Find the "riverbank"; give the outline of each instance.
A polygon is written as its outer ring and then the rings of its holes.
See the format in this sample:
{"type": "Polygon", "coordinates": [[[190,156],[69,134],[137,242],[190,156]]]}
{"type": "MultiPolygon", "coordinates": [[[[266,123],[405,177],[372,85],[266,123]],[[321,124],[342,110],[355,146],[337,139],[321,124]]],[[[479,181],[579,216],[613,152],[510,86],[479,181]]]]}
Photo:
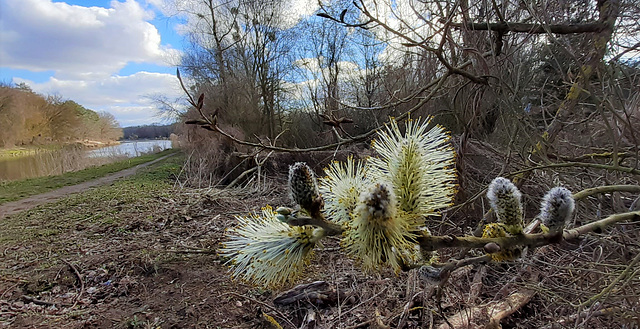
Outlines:
{"type": "Polygon", "coordinates": [[[31,156],[41,152],[57,151],[69,147],[92,149],[109,146],[118,145],[122,142],[118,141],[105,141],[107,142],[85,140],[83,141],[79,141],[63,144],[55,144],[33,145],[18,147],[4,148],[0,148],[0,160],[5,159],[13,159],[26,156],[31,156]]]}
{"type": "Polygon", "coordinates": [[[158,153],[145,155],[127,159],[95,167],[90,167],[82,170],[65,173],[61,175],[32,178],[23,180],[0,183],[0,204],[47,192],[61,187],[73,185],[81,183],[98,178],[157,159],[165,155],[177,152],[177,150],[169,149],[158,153]]]}
{"type": "Polygon", "coordinates": [[[96,143],[75,144],[63,146],[57,145],[51,145],[40,147],[15,148],[10,150],[4,150],[4,156],[0,156],[0,182],[20,181],[30,178],[59,175],[69,172],[79,171],[86,168],[98,166],[146,154],[156,153],[171,147],[171,142],[166,140],[149,140],[126,141],[115,143],[101,143],[99,148],[96,143]]]}
{"type": "Polygon", "coordinates": [[[77,193],[84,193],[90,189],[105,185],[111,184],[120,179],[133,175],[139,170],[160,161],[162,161],[177,154],[171,153],[154,160],[137,165],[134,167],[126,169],[95,179],[78,184],[58,188],[48,192],[35,195],[15,201],[0,204],[0,220],[4,217],[34,208],[38,206],[53,202],[77,193]]]}

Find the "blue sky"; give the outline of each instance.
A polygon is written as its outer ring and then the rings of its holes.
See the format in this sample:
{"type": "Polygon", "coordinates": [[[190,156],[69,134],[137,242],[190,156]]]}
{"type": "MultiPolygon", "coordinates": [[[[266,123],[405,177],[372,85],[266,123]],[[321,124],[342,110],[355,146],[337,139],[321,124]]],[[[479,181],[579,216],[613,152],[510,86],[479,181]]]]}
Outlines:
{"type": "Polygon", "coordinates": [[[86,0],[64,1],[40,0],[0,0],[0,81],[6,83],[26,83],[37,93],[61,96],[65,99],[71,99],[92,110],[112,113],[123,127],[127,126],[168,122],[160,117],[152,98],[156,95],[162,95],[171,100],[182,96],[175,74],[176,65],[180,59],[183,39],[174,28],[183,21],[175,17],[165,17],[161,9],[162,0],[86,0]]]}

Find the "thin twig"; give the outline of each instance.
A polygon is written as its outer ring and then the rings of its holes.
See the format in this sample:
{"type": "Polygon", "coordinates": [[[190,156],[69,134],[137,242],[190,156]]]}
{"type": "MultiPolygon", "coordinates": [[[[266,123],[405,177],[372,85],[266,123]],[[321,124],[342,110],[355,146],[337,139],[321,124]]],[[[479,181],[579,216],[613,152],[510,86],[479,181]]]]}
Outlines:
{"type": "Polygon", "coordinates": [[[276,308],[275,307],[251,297],[234,292],[229,292],[221,294],[217,297],[220,298],[226,295],[233,295],[240,298],[245,298],[250,300],[256,303],[268,308],[276,313],[280,318],[286,322],[293,328],[297,328],[297,326],[291,322],[287,316],[281,312],[276,308]]]}
{"type": "Polygon", "coordinates": [[[581,307],[585,307],[589,306],[593,303],[600,299],[609,294],[618,283],[626,278],[631,272],[635,268],[636,264],[640,261],[640,252],[636,256],[623,272],[609,285],[599,293],[593,296],[588,300],[584,302],[579,305],[581,307]]]}
{"type": "Polygon", "coordinates": [[[619,307],[611,307],[592,312],[592,310],[587,310],[576,314],[572,314],[572,315],[562,319],[554,319],[551,324],[545,326],[539,329],[553,329],[565,327],[568,323],[576,321],[577,319],[581,319],[590,316],[592,317],[609,315],[616,312],[618,312],[622,309],[619,307]]]}
{"type": "Polygon", "coordinates": [[[79,294],[75,297],[73,305],[70,307],[75,307],[82,296],[85,290],[85,285],[81,275],[76,267],[72,264],[64,259],[60,259],[71,268],[79,281],[81,286],[79,294]]]}
{"type": "Polygon", "coordinates": [[[311,225],[323,228],[328,236],[341,235],[344,231],[343,227],[333,222],[328,221],[323,216],[319,216],[315,217],[296,217],[292,218],[287,221],[288,224],[294,226],[300,226],[311,225]]]}
{"type": "Polygon", "coordinates": [[[385,286],[382,290],[371,297],[361,302],[347,311],[342,314],[347,314],[353,311],[359,307],[370,301],[375,299],[378,297],[388,289],[388,286],[385,286]]]}
{"type": "Polygon", "coordinates": [[[17,287],[19,284],[20,286],[20,282],[19,282],[14,285],[13,285],[4,291],[0,296],[0,300],[2,300],[4,298],[5,294],[6,294],[10,291],[11,291],[17,287]]]}
{"type": "Polygon", "coordinates": [[[180,254],[217,254],[217,251],[215,250],[208,250],[194,249],[192,250],[165,250],[165,252],[175,253],[180,254]]]}
{"type": "Polygon", "coordinates": [[[21,298],[27,302],[33,303],[37,305],[50,306],[57,306],[55,305],[64,306],[75,306],[75,302],[73,305],[59,302],[51,302],[38,299],[30,296],[24,295],[21,298]]]}

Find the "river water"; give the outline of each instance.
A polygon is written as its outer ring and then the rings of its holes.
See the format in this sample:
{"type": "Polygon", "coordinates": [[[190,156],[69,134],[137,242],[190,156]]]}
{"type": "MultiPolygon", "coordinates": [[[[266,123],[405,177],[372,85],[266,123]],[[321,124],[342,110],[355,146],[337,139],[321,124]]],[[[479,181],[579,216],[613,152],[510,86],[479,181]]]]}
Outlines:
{"type": "Polygon", "coordinates": [[[142,140],[140,141],[122,141],[121,144],[95,149],[88,150],[78,149],[66,149],[54,151],[42,151],[31,155],[12,158],[0,158],[0,182],[5,181],[19,180],[28,178],[52,175],[58,175],[70,171],[80,170],[90,166],[100,165],[119,160],[138,156],[148,153],[155,153],[172,147],[170,140],[142,140]]]}
{"type": "Polygon", "coordinates": [[[108,157],[117,156],[136,157],[148,153],[155,153],[171,148],[171,141],[167,140],[148,140],[146,141],[124,141],[117,145],[109,146],[88,151],[87,154],[90,157],[108,157]]]}

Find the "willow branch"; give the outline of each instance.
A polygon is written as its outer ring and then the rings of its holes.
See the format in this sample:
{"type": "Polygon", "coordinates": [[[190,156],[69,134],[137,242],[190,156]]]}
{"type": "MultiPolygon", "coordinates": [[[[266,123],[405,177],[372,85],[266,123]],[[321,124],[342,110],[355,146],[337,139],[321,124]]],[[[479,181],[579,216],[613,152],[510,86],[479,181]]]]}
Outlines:
{"type": "Polygon", "coordinates": [[[573,195],[574,200],[580,200],[592,195],[603,193],[622,192],[627,192],[636,193],[640,192],[640,186],[636,185],[610,185],[606,186],[603,186],[586,189],[581,191],[574,194],[573,195]]]}
{"type": "MultiPolygon", "coordinates": [[[[522,234],[513,236],[492,238],[486,238],[471,236],[421,236],[416,239],[423,251],[433,251],[445,248],[480,248],[484,249],[488,244],[496,244],[502,249],[507,249],[518,246],[533,248],[551,244],[558,243],[563,240],[572,240],[576,239],[582,235],[593,232],[597,233],[601,233],[608,227],[619,222],[630,221],[640,217],[640,211],[627,212],[611,215],[604,219],[589,223],[573,229],[565,230],[563,234],[555,233],[522,234]]],[[[287,221],[290,225],[297,226],[311,225],[323,228],[326,232],[326,236],[333,236],[340,235],[344,232],[344,228],[337,224],[327,220],[322,216],[315,216],[313,217],[295,217],[291,218],[287,221]]],[[[454,264],[446,263],[442,265],[443,269],[447,268],[454,269],[461,266],[467,265],[465,260],[461,260],[454,264]]],[[[482,258],[467,260],[472,262],[485,261],[482,258]]]]}
{"type": "Polygon", "coordinates": [[[577,167],[582,167],[591,168],[602,169],[610,171],[616,171],[623,172],[631,174],[640,175],[640,170],[632,168],[615,165],[609,165],[593,163],[575,162],[568,162],[564,163],[555,163],[533,167],[528,168],[513,172],[505,176],[512,177],[528,172],[540,169],[554,168],[577,167]]]}
{"type": "Polygon", "coordinates": [[[566,230],[563,234],[563,239],[568,240],[576,239],[581,235],[592,232],[600,233],[609,226],[619,222],[625,221],[629,221],[640,218],[640,211],[633,211],[630,212],[615,214],[601,220],[586,224],[577,228],[566,230]]]}
{"type": "Polygon", "coordinates": [[[620,275],[604,289],[599,293],[595,295],[588,300],[580,304],[580,307],[589,306],[600,299],[611,293],[611,292],[616,285],[627,278],[635,268],[636,264],[640,261],[640,253],[635,256],[635,257],[632,261],[620,275]]]}
{"type": "Polygon", "coordinates": [[[460,237],[452,236],[422,236],[417,239],[422,249],[426,251],[432,251],[444,248],[484,248],[489,244],[493,243],[497,245],[502,249],[508,249],[512,247],[520,246],[533,248],[551,244],[558,243],[563,240],[571,240],[576,239],[582,235],[593,232],[599,233],[608,227],[616,223],[624,221],[629,221],[640,217],[640,211],[635,211],[611,215],[604,219],[587,224],[574,229],[566,230],[561,236],[556,233],[523,234],[514,236],[493,238],[485,238],[470,236],[464,236],[460,237]]]}
{"type": "Polygon", "coordinates": [[[287,220],[287,224],[294,226],[301,226],[310,225],[318,227],[324,229],[327,236],[332,236],[341,235],[344,231],[342,226],[327,220],[323,216],[319,216],[307,217],[292,217],[287,220]]]}

